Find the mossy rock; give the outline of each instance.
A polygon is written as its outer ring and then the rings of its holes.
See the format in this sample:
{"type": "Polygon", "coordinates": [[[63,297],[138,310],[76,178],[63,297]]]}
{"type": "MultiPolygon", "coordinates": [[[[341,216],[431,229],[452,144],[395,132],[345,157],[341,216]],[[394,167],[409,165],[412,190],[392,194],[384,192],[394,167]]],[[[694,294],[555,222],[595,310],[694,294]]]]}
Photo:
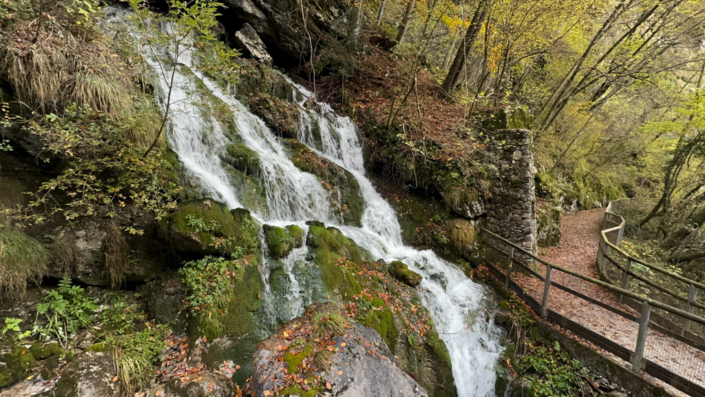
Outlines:
{"type": "Polygon", "coordinates": [[[226,170],[230,183],[237,191],[241,203],[244,207],[260,213],[267,213],[268,208],[265,188],[261,178],[255,175],[250,175],[240,170],[229,166],[226,170]]]}
{"type": "Polygon", "coordinates": [[[226,162],[236,169],[243,172],[248,175],[259,175],[260,171],[260,159],[259,154],[242,143],[238,143],[227,146],[227,155],[223,158],[226,162]]]}
{"type": "Polygon", "coordinates": [[[374,328],[378,332],[392,352],[395,353],[399,332],[394,322],[394,316],[386,304],[380,298],[376,298],[370,303],[374,310],[370,310],[365,317],[359,320],[360,323],[368,327],[374,328]]]}
{"type": "Polygon", "coordinates": [[[423,278],[420,274],[408,269],[407,265],[400,261],[395,261],[390,264],[389,270],[392,275],[399,280],[412,287],[417,286],[421,282],[423,278]]]}
{"type": "Polygon", "coordinates": [[[365,204],[357,179],[348,171],[338,165],[318,156],[305,145],[290,138],[287,142],[291,150],[291,157],[296,167],[305,172],[310,173],[318,177],[324,188],[328,191],[331,204],[338,214],[344,224],[360,227],[365,204]]]}
{"type": "Polygon", "coordinates": [[[0,361],[6,365],[0,367],[0,389],[14,384],[24,379],[32,368],[35,366],[36,361],[29,349],[21,346],[15,346],[7,353],[0,358],[0,361]]]}
{"type": "Polygon", "coordinates": [[[57,356],[63,354],[63,349],[56,343],[52,343],[46,346],[39,342],[35,342],[29,349],[29,351],[36,360],[41,360],[46,359],[52,356],[57,356]]]}
{"type": "Polygon", "coordinates": [[[267,244],[270,257],[277,259],[284,258],[295,248],[299,248],[302,246],[303,238],[303,233],[302,229],[295,225],[291,225],[284,228],[268,225],[264,225],[263,229],[265,234],[267,244]]]}
{"type": "Polygon", "coordinates": [[[230,210],[223,204],[211,199],[204,199],[183,204],[173,213],[160,222],[160,235],[168,241],[174,250],[199,255],[211,255],[238,256],[250,254],[258,251],[260,245],[258,225],[247,210],[241,209],[230,210]]]}
{"type": "Polygon", "coordinates": [[[362,286],[355,278],[353,272],[348,265],[353,266],[362,264],[362,258],[360,250],[355,242],[345,237],[338,229],[315,226],[310,226],[306,244],[315,252],[315,263],[320,269],[323,282],[329,292],[338,294],[345,298],[350,299],[362,290],[362,286]]]}

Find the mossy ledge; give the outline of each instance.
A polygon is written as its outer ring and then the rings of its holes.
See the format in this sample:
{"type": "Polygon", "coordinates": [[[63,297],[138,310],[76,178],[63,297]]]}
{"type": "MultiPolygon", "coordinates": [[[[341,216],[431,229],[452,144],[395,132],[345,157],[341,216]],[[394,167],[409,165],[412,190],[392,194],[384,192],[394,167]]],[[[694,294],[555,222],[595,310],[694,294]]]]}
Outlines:
{"type": "Polygon", "coordinates": [[[175,250],[198,255],[217,255],[237,257],[254,253],[258,251],[260,244],[258,236],[259,226],[247,210],[241,209],[230,210],[223,204],[211,199],[203,199],[182,204],[174,213],[161,221],[159,226],[160,236],[166,239],[175,250]]]}
{"type": "Polygon", "coordinates": [[[389,270],[392,275],[399,280],[412,287],[417,286],[421,282],[423,278],[420,274],[408,269],[407,265],[400,261],[395,261],[390,264],[389,270]]]}

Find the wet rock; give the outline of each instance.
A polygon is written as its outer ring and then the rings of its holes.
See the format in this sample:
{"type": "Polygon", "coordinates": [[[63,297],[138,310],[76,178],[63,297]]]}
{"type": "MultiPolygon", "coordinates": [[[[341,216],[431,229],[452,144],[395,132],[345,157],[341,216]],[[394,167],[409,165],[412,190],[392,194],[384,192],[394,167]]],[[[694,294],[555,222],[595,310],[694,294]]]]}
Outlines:
{"type": "Polygon", "coordinates": [[[286,101],[278,98],[266,95],[261,95],[252,99],[249,103],[249,107],[252,113],[259,117],[277,134],[285,138],[296,138],[301,116],[297,106],[286,101]]]}
{"type": "Polygon", "coordinates": [[[445,291],[448,281],[446,275],[443,273],[433,273],[435,274],[431,274],[430,278],[435,282],[441,285],[445,291]]]}
{"type": "Polygon", "coordinates": [[[263,341],[252,362],[252,373],[251,390],[253,395],[258,397],[273,394],[277,392],[281,395],[297,395],[326,392],[338,397],[370,397],[374,396],[405,397],[427,396],[426,391],[401,369],[379,334],[375,330],[356,323],[351,323],[339,333],[335,332],[319,335],[324,344],[317,345],[310,332],[320,325],[319,321],[336,321],[327,317],[332,309],[330,305],[318,304],[309,307],[304,316],[290,321],[278,333],[263,341]],[[321,381],[305,385],[290,384],[286,382],[287,373],[302,376],[315,375],[320,377],[321,381]],[[336,346],[335,351],[328,351],[327,346],[336,346]]]}
{"type": "Polygon", "coordinates": [[[415,287],[421,282],[423,278],[420,274],[408,269],[407,265],[400,261],[395,261],[390,264],[389,270],[392,275],[399,280],[410,286],[415,287]]]}
{"type": "Polygon", "coordinates": [[[158,386],[143,392],[137,393],[135,397],[229,397],[234,395],[233,391],[222,377],[206,371],[193,374],[173,380],[163,385],[158,386]]]}
{"type": "Polygon", "coordinates": [[[296,167],[305,172],[311,173],[320,179],[324,188],[328,191],[331,204],[338,216],[344,224],[360,227],[362,216],[364,212],[364,202],[357,179],[348,171],[334,163],[318,156],[304,144],[292,139],[287,141],[291,149],[291,157],[296,167]]]}
{"type": "Polygon", "coordinates": [[[116,372],[114,357],[109,352],[86,352],[75,359],[75,361],[66,366],[62,372],[61,378],[58,382],[55,389],[46,395],[81,397],[117,397],[121,396],[121,391],[117,382],[113,382],[116,372]]]}
{"type": "Polygon", "coordinates": [[[147,311],[156,322],[160,324],[172,324],[176,326],[175,331],[178,332],[182,330],[183,326],[183,316],[179,316],[184,304],[182,301],[184,297],[183,287],[178,275],[173,275],[155,281],[153,285],[146,294],[148,298],[146,300],[147,311]]]}
{"type": "Polygon", "coordinates": [[[270,64],[272,63],[272,59],[267,51],[266,47],[257,33],[249,23],[245,23],[241,29],[235,33],[234,38],[236,45],[247,52],[250,56],[263,63],[270,64]]]}

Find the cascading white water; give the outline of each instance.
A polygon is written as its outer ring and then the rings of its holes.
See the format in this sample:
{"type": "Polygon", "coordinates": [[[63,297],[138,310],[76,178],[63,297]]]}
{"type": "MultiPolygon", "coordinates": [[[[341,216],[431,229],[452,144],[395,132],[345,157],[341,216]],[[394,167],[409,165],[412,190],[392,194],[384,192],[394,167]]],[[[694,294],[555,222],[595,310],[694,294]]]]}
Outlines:
{"type": "MultiPolygon", "coordinates": [[[[318,104],[319,111],[312,111],[303,107],[314,95],[301,87],[292,83],[298,91],[296,97],[303,117],[298,139],[320,155],[350,171],[358,181],[365,205],[361,228],[339,225],[331,207],[328,194],[313,175],[300,171],[289,158],[281,142],[262,120],[253,114],[231,94],[194,68],[190,53],[186,52],[177,60],[188,72],[177,69],[171,98],[178,98],[170,115],[168,141],[189,174],[194,176],[208,195],[224,202],[231,208],[242,206],[220,160],[231,140],[212,116],[203,116],[194,93],[198,78],[214,96],[229,106],[233,113],[238,135],[245,145],[259,154],[267,201],[267,210],[250,209],[259,221],[281,226],[293,223],[301,225],[308,220],[319,220],[335,226],[374,256],[388,261],[401,260],[424,276],[418,292],[436,324],[439,335],[446,344],[451,356],[455,383],[460,397],[485,397],[494,395],[495,365],[501,353],[500,332],[493,324],[485,308],[486,289],[466,277],[460,269],[438,257],[432,251],[419,251],[403,245],[400,227],[394,210],[379,194],[365,175],[361,140],[352,121],[344,117],[337,117],[327,104],[318,104]],[[319,125],[320,144],[316,145],[312,130],[314,121],[319,125]]],[[[286,311],[279,320],[287,320],[302,313],[304,305],[317,299],[302,286],[294,268],[305,261],[307,250],[306,244],[281,262],[291,282],[286,311]]],[[[157,71],[159,65],[149,52],[144,52],[148,64],[157,71]]],[[[167,84],[166,75],[159,80],[163,91],[167,84]]]]}

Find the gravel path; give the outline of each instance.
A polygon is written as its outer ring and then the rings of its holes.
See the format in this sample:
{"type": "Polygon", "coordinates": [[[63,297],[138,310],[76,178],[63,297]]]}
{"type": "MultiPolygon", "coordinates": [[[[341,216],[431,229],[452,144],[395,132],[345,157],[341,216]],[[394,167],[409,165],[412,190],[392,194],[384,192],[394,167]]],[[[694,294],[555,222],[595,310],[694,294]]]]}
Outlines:
{"type": "MultiPolygon", "coordinates": [[[[541,252],[541,257],[547,261],[597,279],[596,260],[600,229],[604,215],[604,209],[594,209],[574,213],[563,218],[561,246],[548,248],[541,252]]],[[[554,311],[577,322],[633,351],[635,347],[638,328],[638,324],[556,288],[552,288],[549,297],[549,308],[554,311]]],[[[655,331],[649,330],[645,352],[646,358],[688,379],[705,387],[705,353],[655,331]]],[[[639,314],[627,306],[620,304],[616,296],[603,288],[564,273],[553,270],[552,281],[563,285],[609,305],[639,317],[639,314]]],[[[514,279],[525,291],[540,302],[542,298],[544,285],[541,280],[518,273],[514,279]]],[[[545,266],[538,264],[538,273],[545,276],[545,266]]]]}

